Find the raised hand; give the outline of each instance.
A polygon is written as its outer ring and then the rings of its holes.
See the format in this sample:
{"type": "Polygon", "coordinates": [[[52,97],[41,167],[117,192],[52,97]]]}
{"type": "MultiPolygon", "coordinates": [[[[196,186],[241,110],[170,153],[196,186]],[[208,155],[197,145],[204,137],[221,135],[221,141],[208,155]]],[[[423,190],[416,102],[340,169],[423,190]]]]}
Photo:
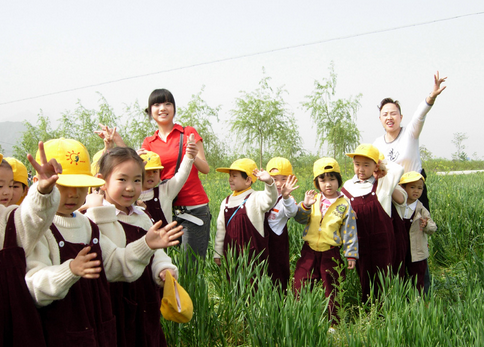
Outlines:
{"type": "Polygon", "coordinates": [[[299,188],[299,186],[295,186],[298,181],[296,177],[292,175],[289,175],[285,183],[282,185],[281,190],[282,197],[285,199],[287,199],[295,189],[299,188]]]}
{"type": "Polygon", "coordinates": [[[38,149],[40,158],[40,164],[35,161],[31,154],[28,154],[27,157],[29,161],[37,173],[38,184],[37,189],[42,194],[49,194],[53,189],[58,178],[58,174],[62,174],[62,166],[54,159],[50,159],[48,162],[45,154],[44,145],[41,140],[38,145],[38,149]]]}
{"type": "Polygon", "coordinates": [[[437,96],[441,94],[441,92],[447,87],[445,86],[441,86],[441,84],[448,78],[446,77],[440,78],[439,72],[438,70],[434,76],[434,83],[433,88],[426,100],[428,104],[433,105],[437,96]]]}
{"type": "Polygon", "coordinates": [[[305,207],[310,207],[316,202],[315,195],[316,197],[316,193],[315,190],[310,190],[306,191],[303,203],[305,207]]]}
{"type": "Polygon", "coordinates": [[[273,179],[268,172],[263,170],[264,169],[258,170],[260,169],[254,169],[253,172],[254,176],[256,176],[258,180],[259,180],[270,185],[271,184],[275,181],[273,179]]]}
{"type": "Polygon", "coordinates": [[[197,155],[199,150],[195,142],[195,137],[193,133],[189,136],[187,143],[186,154],[189,159],[193,159],[196,158],[197,155]]]}
{"type": "Polygon", "coordinates": [[[176,226],[178,222],[172,222],[161,229],[162,221],[160,220],[153,225],[148,231],[146,235],[146,241],[148,245],[151,249],[160,249],[169,247],[177,245],[179,243],[178,239],[183,235],[182,226],[176,226]]]}
{"type": "Polygon", "coordinates": [[[89,253],[92,247],[88,246],[82,249],[78,254],[75,259],[73,259],[69,265],[71,271],[74,275],[89,279],[94,279],[99,278],[99,274],[102,269],[100,260],[91,260],[96,258],[97,254],[95,253],[89,253]]]}

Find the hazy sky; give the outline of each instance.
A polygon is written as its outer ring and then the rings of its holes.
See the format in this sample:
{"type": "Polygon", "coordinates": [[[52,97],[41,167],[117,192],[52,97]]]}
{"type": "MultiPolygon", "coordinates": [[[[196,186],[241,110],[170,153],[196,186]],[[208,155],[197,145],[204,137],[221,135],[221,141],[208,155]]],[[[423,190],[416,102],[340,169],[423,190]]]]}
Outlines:
{"type": "MultiPolygon", "coordinates": [[[[419,142],[437,156],[449,158],[455,147],[452,143],[453,133],[462,132],[468,135],[465,152],[484,158],[483,140],[484,42],[484,1],[285,1],[121,1],[18,1],[3,2],[0,13],[0,121],[35,121],[40,110],[53,120],[60,118],[61,112],[75,109],[79,99],[86,108],[97,108],[100,92],[117,111],[137,100],[145,108],[151,90],[164,87],[172,91],[179,106],[183,106],[205,85],[203,97],[211,107],[221,106],[220,119],[227,120],[240,91],[254,91],[258,86],[264,67],[273,87],[283,86],[288,92],[286,100],[297,118],[308,149],[315,148],[315,132],[308,115],[301,107],[304,97],[312,92],[314,81],[327,77],[329,64],[333,60],[338,78],[336,97],[343,98],[363,94],[357,121],[364,142],[370,142],[383,133],[376,106],[383,97],[393,97],[401,102],[405,126],[419,103],[430,93],[436,69],[448,78],[447,87],[429,114],[419,142]]],[[[225,126],[222,122],[216,129],[221,133],[225,126]]]]}

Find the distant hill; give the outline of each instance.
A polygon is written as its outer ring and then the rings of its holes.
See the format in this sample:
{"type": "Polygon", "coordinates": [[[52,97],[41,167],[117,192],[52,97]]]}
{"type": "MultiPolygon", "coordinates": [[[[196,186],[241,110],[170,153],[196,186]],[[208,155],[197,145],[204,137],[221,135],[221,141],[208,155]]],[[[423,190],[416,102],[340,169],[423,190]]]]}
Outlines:
{"type": "Polygon", "coordinates": [[[13,156],[13,147],[17,142],[20,137],[20,134],[26,130],[26,128],[22,122],[0,122],[0,144],[4,151],[3,156],[13,156]]]}

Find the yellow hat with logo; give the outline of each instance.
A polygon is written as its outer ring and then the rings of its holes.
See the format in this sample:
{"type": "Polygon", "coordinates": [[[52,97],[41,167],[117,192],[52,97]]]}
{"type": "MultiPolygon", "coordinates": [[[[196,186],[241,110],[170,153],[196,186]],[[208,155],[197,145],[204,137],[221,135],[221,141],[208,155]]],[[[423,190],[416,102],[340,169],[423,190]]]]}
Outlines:
{"type": "MultiPolygon", "coordinates": [[[[59,177],[56,183],[63,186],[76,187],[99,187],[106,183],[103,179],[92,177],[89,154],[85,146],[76,140],[60,138],[51,140],[44,143],[44,149],[47,160],[54,158],[62,167],[62,173],[58,175],[59,177]]],[[[36,161],[40,163],[40,153],[37,151],[36,161]]]]}
{"type": "Polygon", "coordinates": [[[285,158],[280,157],[277,157],[273,158],[267,163],[266,170],[271,176],[275,176],[280,175],[286,176],[293,175],[293,169],[291,164],[289,160],[285,158]]]}
{"type": "Polygon", "coordinates": [[[145,163],[146,161],[145,170],[157,170],[157,169],[161,170],[164,168],[161,163],[161,160],[158,154],[150,151],[146,153],[141,155],[140,156],[145,163]]]}
{"type": "Polygon", "coordinates": [[[189,295],[186,291],[173,277],[169,271],[166,271],[166,274],[162,300],[160,310],[165,319],[179,323],[187,323],[193,318],[193,303],[189,295]]]}
{"type": "Polygon", "coordinates": [[[28,186],[28,172],[26,166],[21,162],[15,158],[11,157],[5,157],[4,159],[9,163],[12,168],[13,171],[14,181],[23,183],[26,186],[28,186]]]}
{"type": "Polygon", "coordinates": [[[399,183],[400,185],[412,182],[415,182],[421,179],[422,179],[425,184],[425,179],[420,173],[413,171],[409,171],[411,172],[404,173],[401,178],[399,183]]]}
{"type": "MultiPolygon", "coordinates": [[[[335,172],[340,173],[340,167],[338,163],[335,159],[327,157],[328,158],[321,158],[316,161],[313,166],[313,181],[319,176],[324,173],[326,173],[335,172]]],[[[319,190],[319,186],[314,182],[315,187],[319,190]]]]}
{"type": "Polygon", "coordinates": [[[373,160],[374,162],[378,164],[380,157],[380,153],[378,149],[374,146],[370,144],[360,144],[356,149],[354,153],[347,153],[346,155],[349,157],[354,158],[354,156],[361,156],[366,157],[373,160]]]}
{"type": "Polygon", "coordinates": [[[247,158],[242,158],[244,159],[239,159],[235,161],[231,164],[230,168],[217,168],[216,170],[217,172],[230,173],[230,171],[238,171],[245,172],[251,179],[253,184],[257,179],[257,178],[253,173],[253,171],[258,168],[257,167],[256,163],[252,160],[247,158]]]}

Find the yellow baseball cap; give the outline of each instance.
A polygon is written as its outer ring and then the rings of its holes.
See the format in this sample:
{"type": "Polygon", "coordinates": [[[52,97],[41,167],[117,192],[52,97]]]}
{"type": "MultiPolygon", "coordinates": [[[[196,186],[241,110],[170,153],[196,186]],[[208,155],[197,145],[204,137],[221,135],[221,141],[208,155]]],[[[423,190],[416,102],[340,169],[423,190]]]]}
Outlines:
{"type": "Polygon", "coordinates": [[[378,163],[380,158],[380,153],[378,149],[374,146],[370,144],[360,144],[356,149],[354,153],[347,153],[346,155],[349,157],[354,158],[354,156],[363,156],[373,160],[376,163],[378,163]]]}
{"type": "Polygon", "coordinates": [[[0,152],[0,163],[3,159],[3,156],[0,152]]]}
{"type": "Polygon", "coordinates": [[[162,302],[161,301],[160,311],[165,319],[179,323],[187,323],[193,318],[193,303],[189,295],[186,291],[173,277],[169,271],[166,271],[162,302]]]}
{"type": "Polygon", "coordinates": [[[161,170],[164,168],[161,163],[161,160],[158,154],[150,151],[149,151],[145,154],[140,155],[144,162],[146,162],[145,169],[146,170],[157,170],[157,169],[161,170]]]}
{"type": "MultiPolygon", "coordinates": [[[[313,166],[313,181],[319,176],[324,173],[326,173],[335,172],[340,173],[340,167],[338,163],[335,159],[327,157],[328,158],[321,158],[316,161],[313,166]]],[[[314,185],[315,185],[318,190],[319,186],[314,181],[314,185]]]]}
{"type": "MultiPolygon", "coordinates": [[[[104,185],[105,181],[102,179],[94,177],[91,172],[90,161],[90,156],[85,146],[76,140],[60,138],[51,140],[44,143],[44,148],[47,160],[54,158],[62,167],[62,174],[59,174],[59,177],[56,183],[63,186],[78,187],[98,187],[104,185]]],[[[40,154],[37,150],[36,161],[40,163],[40,154]]]]}
{"type": "Polygon", "coordinates": [[[27,169],[24,164],[15,158],[11,157],[5,157],[4,159],[9,163],[12,168],[13,171],[14,181],[23,183],[26,186],[28,186],[28,174],[27,169]]]}
{"type": "Polygon", "coordinates": [[[425,184],[425,179],[420,173],[413,171],[409,171],[411,172],[404,173],[401,178],[399,183],[400,185],[412,182],[415,182],[421,179],[422,179],[425,184]]]}
{"type": "Polygon", "coordinates": [[[94,154],[94,155],[92,159],[91,168],[91,173],[94,177],[98,172],[99,171],[98,162],[99,160],[104,153],[104,149],[103,149],[94,154]]]}
{"type": "Polygon", "coordinates": [[[281,175],[286,176],[293,175],[293,169],[291,164],[289,160],[285,158],[280,157],[276,157],[274,158],[273,158],[267,163],[266,170],[271,176],[281,175]]]}
{"type": "Polygon", "coordinates": [[[257,178],[253,173],[253,171],[258,168],[257,167],[256,163],[252,160],[247,158],[242,158],[244,159],[239,159],[235,161],[231,164],[230,168],[217,168],[216,170],[217,172],[230,173],[230,171],[238,171],[245,172],[251,179],[253,184],[257,179],[257,178]]]}

